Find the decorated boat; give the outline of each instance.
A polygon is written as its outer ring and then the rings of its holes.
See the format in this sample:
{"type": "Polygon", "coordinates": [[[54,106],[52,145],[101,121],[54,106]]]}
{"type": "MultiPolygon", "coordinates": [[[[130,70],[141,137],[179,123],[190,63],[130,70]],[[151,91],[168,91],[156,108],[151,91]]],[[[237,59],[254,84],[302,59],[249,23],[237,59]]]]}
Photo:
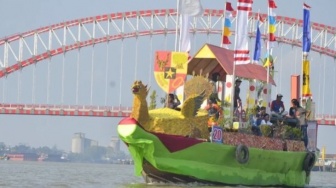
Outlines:
{"type": "MultiPolygon", "coordinates": [[[[253,134],[249,125],[239,122],[225,121],[225,110],[219,121],[220,125],[212,126],[212,130],[209,134],[208,125],[209,115],[202,104],[213,95],[212,85],[208,78],[214,71],[219,72],[223,79],[233,73],[232,66],[233,51],[206,43],[186,65],[178,63],[182,58],[174,58],[174,55],[182,55],[177,53],[163,52],[157,52],[156,69],[163,70],[155,73],[156,78],[166,79],[164,70],[170,71],[176,69],[175,65],[186,66],[186,72],[192,76],[184,85],[184,93],[185,99],[179,110],[168,108],[157,108],[149,110],[147,99],[149,87],[140,81],[135,81],[132,87],[132,91],[134,96],[131,116],[120,121],[118,128],[119,137],[127,146],[134,160],[136,175],[142,175],[147,183],[201,183],[219,185],[270,186],[304,187],[310,180],[310,173],[316,161],[316,153],[307,150],[300,139],[287,139],[283,130],[284,126],[275,126],[274,133],[269,134],[263,130],[263,136],[253,134]]],[[[265,81],[266,75],[265,68],[259,65],[248,65],[246,66],[237,66],[236,75],[246,79],[256,79],[265,81]]],[[[165,80],[167,85],[171,85],[170,80],[165,80]]],[[[171,74],[173,81],[178,77],[171,74]]]]}

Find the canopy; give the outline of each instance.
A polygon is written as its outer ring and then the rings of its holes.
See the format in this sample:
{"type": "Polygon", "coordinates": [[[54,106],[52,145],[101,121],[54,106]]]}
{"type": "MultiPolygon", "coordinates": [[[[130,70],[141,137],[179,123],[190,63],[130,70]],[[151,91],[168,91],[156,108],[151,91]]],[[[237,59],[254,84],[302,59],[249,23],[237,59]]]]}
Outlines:
{"type": "MultiPolygon", "coordinates": [[[[234,51],[230,50],[217,46],[209,44],[205,44],[195,55],[193,58],[189,60],[187,74],[191,75],[195,74],[200,75],[210,74],[218,72],[220,75],[218,80],[226,81],[226,75],[232,75],[233,73],[234,55],[234,51]]],[[[248,79],[256,79],[262,81],[267,82],[267,69],[260,65],[256,64],[249,63],[251,64],[236,65],[235,72],[235,76],[248,79]]],[[[269,79],[269,83],[276,85],[273,79],[270,74],[269,79]]]]}

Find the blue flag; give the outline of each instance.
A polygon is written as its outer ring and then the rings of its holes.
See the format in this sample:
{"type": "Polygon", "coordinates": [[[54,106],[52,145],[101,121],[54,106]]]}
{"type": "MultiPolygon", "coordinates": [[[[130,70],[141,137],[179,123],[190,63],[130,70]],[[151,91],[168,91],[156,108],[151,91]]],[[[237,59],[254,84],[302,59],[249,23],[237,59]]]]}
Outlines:
{"type": "Polygon", "coordinates": [[[256,35],[255,49],[253,59],[254,62],[258,62],[260,58],[261,50],[261,35],[259,27],[259,21],[258,24],[256,35]]]}
{"type": "Polygon", "coordinates": [[[306,4],[304,4],[303,15],[303,31],[302,44],[302,48],[303,52],[309,53],[311,45],[310,28],[310,7],[306,4]]]}

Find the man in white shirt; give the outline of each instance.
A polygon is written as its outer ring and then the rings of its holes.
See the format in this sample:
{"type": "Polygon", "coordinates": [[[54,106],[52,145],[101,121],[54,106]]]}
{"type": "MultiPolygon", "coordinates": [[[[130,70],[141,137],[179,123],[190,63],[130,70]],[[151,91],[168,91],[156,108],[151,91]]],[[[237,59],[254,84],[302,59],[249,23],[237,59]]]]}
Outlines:
{"type": "Polygon", "coordinates": [[[261,125],[267,125],[272,126],[273,124],[268,120],[270,119],[269,114],[265,113],[263,117],[263,119],[260,124],[261,125]]]}

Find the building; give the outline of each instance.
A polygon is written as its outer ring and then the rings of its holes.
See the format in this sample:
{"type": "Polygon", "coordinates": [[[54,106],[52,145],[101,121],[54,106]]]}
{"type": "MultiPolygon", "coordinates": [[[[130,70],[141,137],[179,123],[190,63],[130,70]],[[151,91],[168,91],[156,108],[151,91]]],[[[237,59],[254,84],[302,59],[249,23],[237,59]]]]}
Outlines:
{"type": "Polygon", "coordinates": [[[98,142],[97,141],[86,138],[84,133],[75,133],[72,139],[72,145],[71,152],[74,153],[81,153],[85,152],[86,149],[92,146],[98,146],[98,142]]]}
{"type": "Polygon", "coordinates": [[[110,143],[110,145],[109,146],[113,148],[113,151],[118,152],[120,151],[120,139],[117,137],[112,137],[110,143]]]}

